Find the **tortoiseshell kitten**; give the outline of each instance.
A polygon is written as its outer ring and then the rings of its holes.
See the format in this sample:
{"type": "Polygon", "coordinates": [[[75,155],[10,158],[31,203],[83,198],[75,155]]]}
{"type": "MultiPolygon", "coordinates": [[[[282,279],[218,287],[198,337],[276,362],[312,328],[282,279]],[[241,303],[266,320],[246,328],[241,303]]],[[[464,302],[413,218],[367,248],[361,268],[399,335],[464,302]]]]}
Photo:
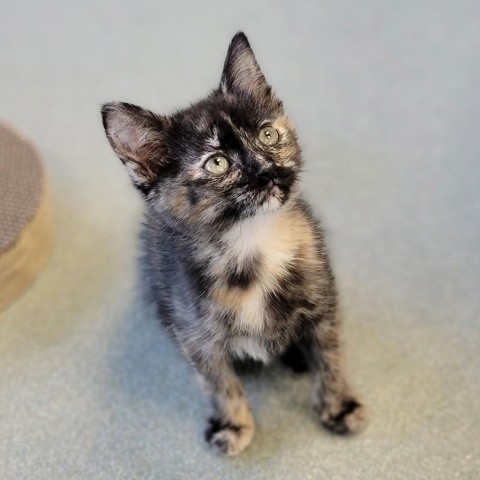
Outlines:
{"type": "Polygon", "coordinates": [[[213,410],[205,437],[211,444],[229,455],[238,454],[251,443],[254,433],[254,420],[241,384],[232,366],[235,359],[252,358],[267,363],[280,356],[298,366],[307,363],[314,375],[314,406],[321,423],[331,431],[342,434],[357,431],[364,425],[364,410],[344,379],[339,342],[339,321],[336,315],[336,291],[321,229],[301,195],[298,177],[302,168],[301,154],[294,128],[261,72],[245,35],[239,32],[230,44],[219,87],[205,99],[169,116],[161,116],[127,103],[107,103],[102,109],[104,127],[110,144],[125,166],[134,184],[142,194],[147,206],[142,242],[144,279],[159,316],[189,362],[200,376],[210,396],[213,410]]]}

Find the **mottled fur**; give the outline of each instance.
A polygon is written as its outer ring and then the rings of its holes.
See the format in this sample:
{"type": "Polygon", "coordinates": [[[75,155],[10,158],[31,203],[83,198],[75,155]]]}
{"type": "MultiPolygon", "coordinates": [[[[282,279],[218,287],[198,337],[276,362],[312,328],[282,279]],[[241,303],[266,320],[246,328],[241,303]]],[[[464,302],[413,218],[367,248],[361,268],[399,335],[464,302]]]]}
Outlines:
{"type": "Polygon", "coordinates": [[[133,182],[145,198],[147,210],[142,239],[142,263],[145,280],[159,316],[188,361],[199,374],[211,399],[213,411],[205,437],[210,443],[230,455],[237,454],[249,445],[254,434],[254,421],[240,382],[234,371],[233,362],[243,358],[268,362],[279,356],[299,370],[310,367],[314,377],[314,405],[322,423],[333,432],[344,433],[358,430],[363,423],[363,409],[349,389],[342,372],[334,280],[326,252],[323,233],[301,195],[298,178],[302,168],[302,158],[295,131],[263,75],[245,36],[240,32],[232,39],[219,87],[205,99],[169,116],[160,116],[130,104],[110,103],[102,107],[104,127],[111,145],[127,168],[133,182]],[[212,174],[202,167],[211,156],[220,153],[229,159],[231,168],[222,175],[212,174]],[[268,147],[259,141],[258,132],[265,124],[274,127],[279,133],[279,143],[268,147]]]}

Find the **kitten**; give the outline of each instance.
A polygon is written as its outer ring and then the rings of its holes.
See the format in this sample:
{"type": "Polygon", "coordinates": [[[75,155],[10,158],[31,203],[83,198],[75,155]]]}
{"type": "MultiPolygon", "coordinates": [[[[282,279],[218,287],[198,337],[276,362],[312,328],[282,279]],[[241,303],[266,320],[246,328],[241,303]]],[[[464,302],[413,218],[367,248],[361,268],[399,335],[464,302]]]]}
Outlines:
{"type": "Polygon", "coordinates": [[[238,454],[251,443],[255,428],[251,411],[233,364],[236,359],[253,359],[267,363],[280,356],[298,368],[307,362],[314,376],[314,406],[321,423],[331,431],[341,434],[357,431],[364,425],[364,409],[349,388],[342,371],[335,287],[321,229],[301,195],[299,177],[302,167],[301,153],[294,128],[284,112],[282,104],[265,80],[245,35],[239,32],[230,43],[220,84],[206,99],[168,116],[161,116],[128,103],[107,103],[102,108],[103,124],[110,144],[125,166],[133,182],[144,198],[147,210],[142,237],[142,264],[145,281],[160,318],[191,365],[200,376],[210,397],[213,410],[206,433],[207,442],[229,455],[238,454]]]}

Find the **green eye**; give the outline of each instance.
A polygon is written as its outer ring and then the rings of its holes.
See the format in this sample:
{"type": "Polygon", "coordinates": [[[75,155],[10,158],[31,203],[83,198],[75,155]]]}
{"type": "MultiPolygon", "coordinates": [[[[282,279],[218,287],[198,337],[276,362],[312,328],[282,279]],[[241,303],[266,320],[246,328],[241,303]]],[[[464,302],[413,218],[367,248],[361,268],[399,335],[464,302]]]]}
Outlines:
{"type": "Polygon", "coordinates": [[[230,166],[230,162],[225,157],[221,156],[216,156],[211,158],[205,163],[204,168],[209,172],[215,174],[221,174],[226,172],[230,166]]]}
{"type": "Polygon", "coordinates": [[[259,137],[260,142],[266,145],[271,146],[277,144],[279,140],[279,132],[274,128],[270,126],[266,126],[261,129],[259,133],[259,137]]]}

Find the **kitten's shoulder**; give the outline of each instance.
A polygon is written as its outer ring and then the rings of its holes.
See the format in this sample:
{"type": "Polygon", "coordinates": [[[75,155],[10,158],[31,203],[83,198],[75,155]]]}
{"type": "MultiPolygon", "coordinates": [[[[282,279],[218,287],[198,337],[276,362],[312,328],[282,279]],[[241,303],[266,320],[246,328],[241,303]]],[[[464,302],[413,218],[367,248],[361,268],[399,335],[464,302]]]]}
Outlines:
{"type": "Polygon", "coordinates": [[[306,220],[314,232],[318,236],[323,240],[323,231],[320,220],[316,214],[315,214],[311,205],[307,200],[302,197],[296,200],[292,208],[293,212],[294,212],[306,220]]]}
{"type": "Polygon", "coordinates": [[[320,223],[318,217],[316,217],[310,204],[305,198],[301,197],[295,200],[293,208],[298,214],[303,216],[307,219],[314,224],[319,225],[320,223]]]}
{"type": "Polygon", "coordinates": [[[144,215],[143,223],[140,233],[140,260],[144,270],[148,271],[154,274],[160,270],[170,270],[175,269],[175,264],[174,259],[176,259],[178,246],[175,241],[173,233],[165,223],[153,212],[147,210],[144,215]]]}

